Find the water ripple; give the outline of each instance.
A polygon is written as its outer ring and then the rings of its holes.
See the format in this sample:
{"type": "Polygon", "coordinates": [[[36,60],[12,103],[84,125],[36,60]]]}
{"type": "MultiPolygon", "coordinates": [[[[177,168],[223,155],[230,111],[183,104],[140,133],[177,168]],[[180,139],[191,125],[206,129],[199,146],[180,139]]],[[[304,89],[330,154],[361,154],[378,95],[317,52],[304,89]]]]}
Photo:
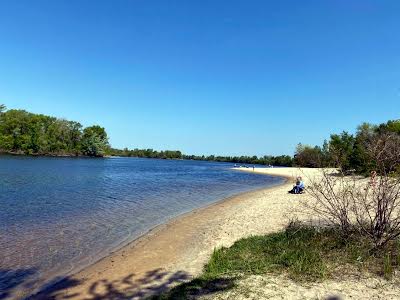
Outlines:
{"type": "MultiPolygon", "coordinates": [[[[118,159],[30,158],[0,156],[0,270],[35,270],[34,274],[29,272],[30,289],[50,281],[59,275],[64,275],[79,266],[90,263],[105,255],[122,243],[132,240],[153,227],[177,215],[237,193],[261,187],[280,183],[282,179],[232,171],[229,164],[187,161],[173,161],[125,158],[118,159]]],[[[0,281],[5,280],[1,276],[10,276],[8,272],[0,272],[0,281]]]]}

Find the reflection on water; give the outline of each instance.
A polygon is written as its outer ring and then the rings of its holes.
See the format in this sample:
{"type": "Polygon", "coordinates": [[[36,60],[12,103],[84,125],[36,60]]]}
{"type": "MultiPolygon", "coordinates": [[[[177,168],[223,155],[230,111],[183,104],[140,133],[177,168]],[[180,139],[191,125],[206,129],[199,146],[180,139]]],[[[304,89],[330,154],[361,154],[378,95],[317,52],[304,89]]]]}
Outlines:
{"type": "Polygon", "coordinates": [[[119,246],[136,238],[153,227],[175,216],[237,193],[266,186],[279,184],[283,179],[234,171],[230,170],[231,164],[188,161],[178,161],[126,158],[95,159],[75,158],[37,158],[0,156],[0,300],[1,292],[15,287],[15,283],[21,275],[28,277],[30,284],[29,289],[35,288],[57,276],[64,275],[80,266],[90,264],[119,246]],[[9,282],[7,278],[12,274],[17,274],[22,273],[9,282]]]}

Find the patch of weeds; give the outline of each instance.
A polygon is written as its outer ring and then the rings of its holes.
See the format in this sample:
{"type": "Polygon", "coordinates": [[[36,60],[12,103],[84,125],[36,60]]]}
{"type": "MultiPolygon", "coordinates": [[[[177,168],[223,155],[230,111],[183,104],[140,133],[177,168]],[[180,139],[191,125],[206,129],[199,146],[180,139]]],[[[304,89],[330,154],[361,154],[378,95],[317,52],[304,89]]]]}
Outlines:
{"type": "Polygon", "coordinates": [[[166,294],[153,299],[188,299],[192,296],[213,293],[232,288],[238,276],[271,273],[285,273],[292,279],[296,281],[315,281],[322,280],[335,274],[342,276],[344,271],[348,267],[381,275],[388,279],[392,277],[393,270],[398,268],[400,261],[399,251],[400,246],[398,242],[390,243],[383,249],[374,249],[370,242],[362,238],[356,233],[351,233],[345,236],[341,235],[339,229],[328,227],[319,227],[303,226],[299,224],[292,224],[284,231],[262,236],[254,236],[238,240],[230,248],[223,247],[214,251],[201,276],[187,283],[178,286],[166,294]]]}

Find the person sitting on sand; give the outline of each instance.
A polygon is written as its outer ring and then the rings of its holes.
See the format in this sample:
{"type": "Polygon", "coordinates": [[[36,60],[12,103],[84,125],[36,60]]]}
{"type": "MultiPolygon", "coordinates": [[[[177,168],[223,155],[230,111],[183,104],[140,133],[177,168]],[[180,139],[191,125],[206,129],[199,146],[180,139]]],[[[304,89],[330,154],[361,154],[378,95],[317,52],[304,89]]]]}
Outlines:
{"type": "Polygon", "coordinates": [[[305,186],[303,182],[301,177],[297,177],[296,182],[296,184],[294,185],[292,190],[288,192],[294,194],[298,194],[303,193],[303,192],[305,188],[305,186]]]}

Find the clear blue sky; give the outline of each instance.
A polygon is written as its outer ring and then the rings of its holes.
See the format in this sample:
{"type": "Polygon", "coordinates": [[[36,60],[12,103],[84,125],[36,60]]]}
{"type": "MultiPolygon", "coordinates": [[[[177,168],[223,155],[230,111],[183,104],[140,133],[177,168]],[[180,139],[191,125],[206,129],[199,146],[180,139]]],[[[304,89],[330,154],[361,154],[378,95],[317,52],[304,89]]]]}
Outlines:
{"type": "Polygon", "coordinates": [[[186,153],[236,155],[292,154],[297,143],[319,144],[332,133],[347,130],[353,131],[363,121],[377,123],[400,118],[400,1],[327,1],[180,1],[108,0],[78,1],[0,0],[0,102],[11,108],[19,108],[79,121],[84,125],[99,124],[106,127],[113,147],[180,149],[186,153]]]}

